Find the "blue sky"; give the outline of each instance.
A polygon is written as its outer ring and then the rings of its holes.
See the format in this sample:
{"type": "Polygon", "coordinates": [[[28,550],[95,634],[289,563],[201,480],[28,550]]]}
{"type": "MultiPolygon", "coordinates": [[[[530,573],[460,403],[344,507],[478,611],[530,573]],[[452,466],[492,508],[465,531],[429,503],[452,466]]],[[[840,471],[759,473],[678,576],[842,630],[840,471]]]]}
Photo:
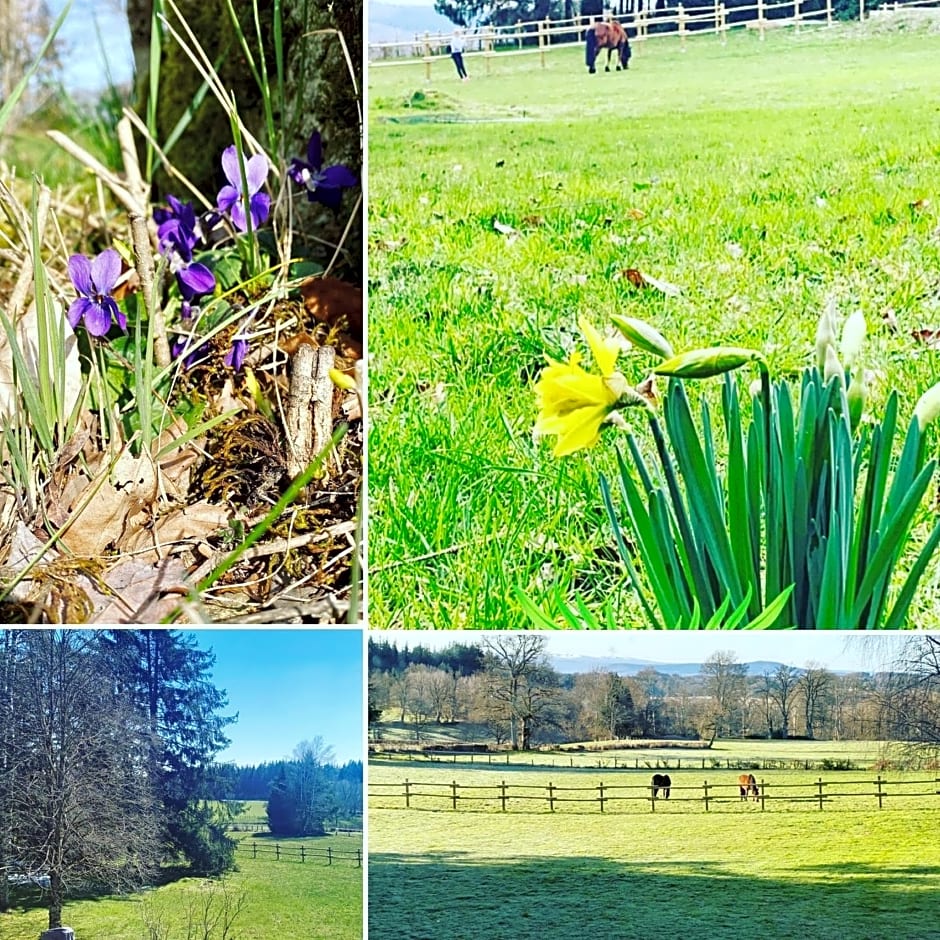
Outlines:
{"type": "Polygon", "coordinates": [[[358,629],[340,630],[305,629],[285,630],[267,628],[244,630],[203,629],[191,631],[201,649],[212,649],[216,655],[212,684],[228,693],[229,705],[226,714],[239,713],[239,720],[226,730],[232,744],[217,759],[244,764],[288,758],[298,742],[320,736],[333,750],[338,763],[363,759],[364,729],[363,704],[362,633],[358,629]]]}
{"type": "MultiPolygon", "coordinates": [[[[92,0],[74,0],[58,37],[64,42],[63,62],[65,83],[70,92],[103,90],[107,84],[103,55],[95,33],[94,22],[97,20],[113,78],[118,84],[130,81],[134,68],[127,19],[115,3],[92,0]]],[[[65,0],[51,0],[50,7],[53,17],[57,16],[65,6],[65,0]]]]}
{"type": "MultiPolygon", "coordinates": [[[[715,651],[733,651],[741,662],[767,660],[803,668],[809,660],[835,670],[868,671],[878,668],[882,655],[872,646],[889,638],[902,641],[903,635],[881,634],[876,638],[836,631],[736,631],[664,632],[639,630],[616,633],[583,631],[546,633],[548,656],[586,656],[639,659],[662,663],[701,662],[715,651]]],[[[479,632],[442,631],[421,634],[411,631],[383,631],[372,635],[377,640],[395,641],[399,647],[421,645],[432,648],[439,648],[455,642],[478,643],[483,639],[479,632]]]]}

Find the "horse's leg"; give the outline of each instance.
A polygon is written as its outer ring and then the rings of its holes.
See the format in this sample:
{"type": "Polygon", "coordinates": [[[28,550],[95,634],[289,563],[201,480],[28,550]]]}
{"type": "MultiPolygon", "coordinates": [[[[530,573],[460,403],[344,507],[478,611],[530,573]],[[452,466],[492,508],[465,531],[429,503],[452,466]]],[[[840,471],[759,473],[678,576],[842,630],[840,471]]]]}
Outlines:
{"type": "Polygon", "coordinates": [[[608,47],[607,52],[607,63],[605,67],[605,71],[608,72],[610,71],[610,64],[612,52],[612,48],[608,47]]]}
{"type": "Polygon", "coordinates": [[[586,63],[589,70],[589,74],[593,74],[596,72],[595,63],[597,53],[596,36],[593,29],[590,29],[587,34],[586,45],[586,63]]]}

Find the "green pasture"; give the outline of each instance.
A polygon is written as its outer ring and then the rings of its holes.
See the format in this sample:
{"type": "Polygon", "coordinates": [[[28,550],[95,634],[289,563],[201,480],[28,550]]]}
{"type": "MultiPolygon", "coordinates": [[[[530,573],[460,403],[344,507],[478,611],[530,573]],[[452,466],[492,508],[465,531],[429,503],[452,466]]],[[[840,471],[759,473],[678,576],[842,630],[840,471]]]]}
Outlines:
{"type": "Polygon", "coordinates": [[[935,837],[939,813],[925,810],[839,813],[762,813],[751,806],[748,812],[680,814],[660,813],[631,816],[437,813],[374,810],[370,812],[369,938],[404,940],[446,936],[452,938],[607,936],[617,937],[678,936],[725,938],[746,936],[811,937],[837,936],[849,940],[896,936],[935,938],[940,850],[935,837]]]}
{"type": "MultiPolygon", "coordinates": [[[[624,626],[641,626],[638,605],[615,556],[597,476],[616,467],[610,437],[585,455],[555,460],[546,441],[533,441],[534,383],[548,356],[563,360],[578,344],[578,315],[603,328],[614,312],[654,322],[679,350],[722,343],[755,347],[767,356],[773,376],[796,375],[810,360],[817,320],[827,297],[836,296],[841,318],[861,308],[870,326],[863,362],[875,375],[867,410],[876,415],[893,387],[900,389],[905,424],[920,393],[938,380],[937,353],[912,334],[940,326],[940,162],[936,102],[940,97],[936,33],[855,26],[770,31],[762,44],[751,31],[736,31],[724,46],[713,36],[692,37],[684,54],[673,38],[637,43],[629,72],[587,75],[580,46],[551,52],[541,70],[537,56],[497,57],[487,78],[479,59],[469,59],[471,82],[458,83],[448,61],[435,62],[430,86],[420,64],[369,70],[370,483],[370,625],[379,628],[513,628],[528,624],[512,592],[518,588],[544,608],[578,594],[593,608],[610,601],[624,626]],[[678,296],[633,288],[621,273],[630,267],[679,287],[678,296]]],[[[913,626],[940,626],[940,586],[935,562],[924,579],[910,619],[913,626]]],[[[619,365],[636,382],[645,376],[646,359],[619,365]]],[[[717,380],[691,387],[691,395],[717,395],[717,380]]],[[[923,539],[928,520],[926,507],[913,539],[923,539]]]]}
{"type": "MultiPolygon", "coordinates": [[[[253,839],[260,844],[273,844],[274,838],[253,833],[233,833],[247,847],[236,852],[237,870],[225,878],[232,894],[245,893],[245,908],[235,921],[231,936],[244,940],[265,940],[284,935],[313,936],[327,940],[353,940],[362,936],[362,901],[363,871],[353,859],[336,859],[329,867],[325,858],[314,857],[306,862],[279,860],[265,853],[254,860],[248,847],[253,839]]],[[[67,902],[62,921],[75,929],[76,937],[115,940],[149,940],[144,918],[156,915],[170,930],[168,936],[174,940],[187,936],[185,926],[191,898],[198,904],[215,882],[192,878],[183,878],[164,885],[125,896],[97,897],[67,902]]],[[[0,939],[5,940],[34,940],[47,925],[46,909],[38,907],[35,892],[21,896],[12,912],[0,915],[0,939]]],[[[361,836],[340,835],[313,839],[276,839],[281,846],[295,852],[301,843],[320,854],[330,845],[336,853],[353,853],[362,847],[361,836]]]]}
{"type": "MultiPolygon", "coordinates": [[[[691,768],[713,768],[741,763],[784,762],[850,762],[859,768],[872,768],[878,761],[891,759],[897,745],[874,741],[843,741],[741,740],[723,739],[714,741],[711,747],[687,741],[672,747],[638,741],[635,747],[594,749],[594,743],[561,745],[557,748],[523,752],[513,751],[452,755],[445,753],[418,755],[377,754],[370,758],[373,765],[385,762],[408,762],[421,766],[427,763],[486,766],[527,765],[533,767],[631,767],[648,768],[685,766],[691,768]]],[[[422,736],[421,747],[437,742],[435,727],[431,726],[422,736]]],[[[409,746],[406,740],[386,741],[383,734],[383,744],[409,746]]],[[[441,743],[451,743],[444,732],[441,743]]]]}
{"type": "Polygon", "coordinates": [[[769,793],[790,797],[761,804],[738,799],[736,772],[670,771],[673,793],[650,813],[648,771],[529,769],[472,770],[442,766],[396,767],[370,764],[370,938],[452,937],[461,940],[499,936],[569,936],[578,931],[595,936],[654,936],[672,932],[704,937],[837,935],[852,940],[896,935],[934,938],[940,855],[935,833],[940,816],[940,795],[925,795],[936,772],[886,773],[888,796],[881,811],[874,796],[829,798],[821,812],[809,798],[820,775],[834,794],[874,790],[857,782],[875,778],[875,772],[764,772],[756,774],[769,793]],[[535,795],[552,783],[558,798],[589,799],[600,780],[631,801],[609,804],[602,815],[596,803],[559,802],[551,813],[545,801],[510,801],[508,813],[482,789],[507,782],[511,793],[535,795]],[[447,800],[412,797],[412,810],[390,800],[381,784],[402,785],[407,776],[416,791],[447,793],[455,780],[464,801],[455,813],[447,800]],[[717,799],[706,813],[700,796],[706,777],[717,799]]]}

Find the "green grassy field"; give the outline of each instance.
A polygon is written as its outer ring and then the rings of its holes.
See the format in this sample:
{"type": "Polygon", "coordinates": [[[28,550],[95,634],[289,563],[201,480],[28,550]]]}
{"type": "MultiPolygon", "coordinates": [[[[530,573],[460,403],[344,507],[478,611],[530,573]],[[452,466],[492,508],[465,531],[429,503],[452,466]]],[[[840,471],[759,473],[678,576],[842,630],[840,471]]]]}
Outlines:
{"type": "MultiPolygon", "coordinates": [[[[362,936],[363,911],[363,869],[348,858],[337,859],[329,866],[325,858],[313,857],[302,864],[298,861],[277,860],[264,852],[253,858],[249,847],[253,839],[266,846],[274,843],[273,838],[252,833],[232,833],[246,848],[236,852],[237,870],[225,878],[232,896],[245,895],[244,908],[235,921],[231,936],[240,940],[264,940],[287,935],[312,936],[326,940],[353,940],[362,936]]],[[[68,901],[62,921],[75,929],[76,937],[98,940],[149,940],[146,924],[148,916],[169,927],[168,940],[186,938],[185,924],[191,901],[197,908],[216,883],[194,878],[184,878],[162,886],[124,896],[94,898],[68,901]]],[[[38,899],[34,892],[21,896],[12,912],[0,915],[0,939],[5,940],[34,940],[47,925],[46,909],[36,906],[38,899]]],[[[294,853],[302,843],[316,853],[323,853],[329,845],[336,853],[353,853],[362,847],[362,836],[337,835],[314,839],[276,839],[281,846],[294,853]]],[[[216,899],[214,909],[218,912],[221,902],[216,899]]]]}
{"type": "MultiPolygon", "coordinates": [[[[429,762],[504,766],[508,764],[522,764],[531,766],[594,767],[638,766],[651,768],[663,766],[713,767],[742,762],[785,761],[789,762],[850,761],[858,767],[872,767],[881,759],[890,757],[890,746],[886,742],[801,740],[729,740],[715,740],[711,747],[696,747],[693,742],[683,742],[683,746],[647,746],[641,741],[635,742],[636,747],[592,750],[592,743],[562,745],[555,749],[520,752],[509,751],[477,754],[409,756],[411,762],[419,765],[429,762]]],[[[462,739],[447,726],[441,726],[440,736],[433,724],[422,732],[421,747],[434,743],[449,744],[462,739]]],[[[406,736],[386,738],[383,727],[383,744],[406,748],[413,743],[413,732],[410,741],[406,736]]],[[[380,754],[369,758],[373,764],[386,760],[401,761],[401,757],[391,754],[384,756],[380,754]]]]}
{"type": "MultiPolygon", "coordinates": [[[[601,814],[596,804],[557,804],[554,814],[542,803],[501,813],[495,801],[477,802],[470,811],[389,809],[385,799],[370,797],[369,938],[414,938],[565,937],[584,932],[591,936],[641,937],[675,934],[714,938],[749,936],[816,937],[835,935],[851,940],[898,935],[935,938],[940,850],[935,835],[940,813],[937,796],[889,798],[881,811],[873,798],[833,799],[820,811],[808,802],[767,801],[767,809],[736,798],[736,773],[708,774],[723,799],[706,813],[686,787],[702,787],[702,773],[672,772],[673,797],[657,802],[655,814],[641,799],[601,814]]],[[[599,772],[536,769],[512,773],[423,767],[417,770],[371,765],[370,785],[409,778],[480,786],[506,778],[512,784],[596,786],[599,772]]],[[[814,774],[760,773],[772,792],[803,795],[794,785],[816,779],[814,774]]],[[[648,785],[649,772],[604,772],[607,784],[648,785]]],[[[827,772],[825,780],[858,779],[866,774],[827,772]]],[[[923,779],[924,773],[887,775],[892,779],[923,779]]]]}
{"type": "MultiPolygon", "coordinates": [[[[870,323],[864,362],[876,375],[868,410],[876,414],[894,386],[900,389],[905,423],[920,392],[939,379],[935,356],[911,332],[940,325],[939,148],[935,131],[940,79],[936,34],[858,27],[770,32],[763,44],[750,31],[734,33],[724,47],[713,37],[696,37],[683,55],[671,39],[638,44],[629,73],[587,75],[580,47],[551,53],[543,71],[532,56],[498,59],[489,78],[470,60],[471,82],[462,84],[436,63],[432,86],[426,86],[421,65],[371,70],[369,79],[370,237],[370,626],[380,628],[512,628],[528,623],[511,593],[516,586],[540,604],[578,593],[592,606],[610,600],[624,626],[641,626],[635,598],[613,553],[597,480],[614,468],[613,449],[604,443],[584,456],[555,460],[547,443],[533,441],[534,382],[547,356],[564,359],[575,344],[579,314],[601,327],[613,311],[654,322],[680,348],[729,343],[762,349],[775,376],[796,374],[810,359],[818,316],[829,294],[837,298],[842,318],[858,307],[870,323]],[[630,267],[681,287],[678,297],[633,289],[619,274],[630,267]]],[[[940,591],[934,562],[911,612],[915,626],[940,625],[940,591]]]]}

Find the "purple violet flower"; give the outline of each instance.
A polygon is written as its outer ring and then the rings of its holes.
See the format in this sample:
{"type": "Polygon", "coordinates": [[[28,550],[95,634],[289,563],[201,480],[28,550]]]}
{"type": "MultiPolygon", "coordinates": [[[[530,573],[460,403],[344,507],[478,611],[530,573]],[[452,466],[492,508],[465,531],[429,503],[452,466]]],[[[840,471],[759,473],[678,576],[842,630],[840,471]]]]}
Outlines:
{"type": "Polygon", "coordinates": [[[176,271],[177,282],[183,299],[181,311],[182,318],[187,320],[192,318],[199,310],[198,301],[204,295],[210,294],[215,290],[216,282],[214,275],[206,266],[195,261],[176,271]]]}
{"type": "Polygon", "coordinates": [[[171,347],[171,356],[175,359],[184,354],[183,368],[187,370],[209,358],[210,352],[208,344],[204,343],[194,346],[190,336],[181,336],[174,340],[171,347]]]}
{"type": "Polygon", "coordinates": [[[308,141],[307,152],[307,162],[293,157],[287,172],[289,177],[297,184],[306,187],[308,200],[312,202],[318,202],[334,210],[339,208],[343,189],[358,185],[358,178],[344,165],[339,164],[323,167],[321,134],[315,130],[308,141]]]}
{"type": "Polygon", "coordinates": [[[240,370],[248,351],[249,345],[247,339],[240,337],[236,337],[233,341],[233,345],[224,358],[224,363],[233,368],[236,373],[240,370]]]}
{"type": "Polygon", "coordinates": [[[68,261],[68,271],[73,284],[80,296],[71,302],[66,318],[74,329],[83,320],[86,329],[90,335],[100,337],[108,333],[113,319],[122,330],[126,330],[126,316],[121,311],[111,294],[121,274],[121,261],[118,252],[113,249],[106,249],[91,261],[85,256],[80,254],[72,255],[68,261]]]}
{"type": "Polygon", "coordinates": [[[191,202],[183,203],[172,195],[168,195],[167,200],[169,205],[168,209],[158,208],[154,209],[154,220],[157,224],[158,245],[161,252],[173,260],[174,256],[184,263],[189,262],[192,258],[192,251],[198,240],[196,215],[191,202]]]}
{"type": "MultiPolygon", "coordinates": [[[[240,231],[248,231],[243,200],[241,171],[236,149],[234,145],[224,149],[222,156],[222,167],[229,184],[220,191],[217,198],[218,210],[223,213],[230,211],[233,225],[240,231]]],[[[245,174],[247,182],[252,229],[255,230],[267,220],[270,209],[270,199],[268,195],[260,191],[266,179],[269,169],[268,159],[262,154],[256,154],[245,162],[245,174]]]]}

